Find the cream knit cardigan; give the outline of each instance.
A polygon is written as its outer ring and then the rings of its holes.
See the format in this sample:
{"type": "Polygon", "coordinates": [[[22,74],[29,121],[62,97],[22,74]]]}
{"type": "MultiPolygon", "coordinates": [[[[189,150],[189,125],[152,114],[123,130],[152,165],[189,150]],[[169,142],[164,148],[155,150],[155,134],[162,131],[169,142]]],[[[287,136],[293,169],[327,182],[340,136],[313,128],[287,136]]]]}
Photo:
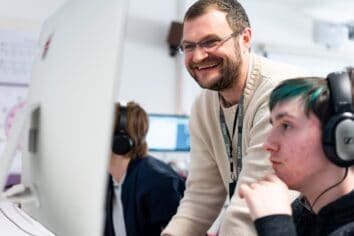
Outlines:
{"type": "MultiPolygon", "coordinates": [[[[219,116],[219,101],[217,92],[209,90],[203,90],[194,103],[192,109],[189,126],[191,137],[191,143],[190,164],[186,190],[177,212],[163,232],[178,236],[189,236],[204,235],[218,215],[228,197],[228,192],[230,177],[229,163],[220,127],[219,116]]],[[[257,235],[249,215],[249,212],[244,200],[239,198],[238,193],[240,184],[254,182],[272,171],[267,152],[263,150],[262,145],[270,128],[269,119],[268,98],[273,88],[282,80],[305,75],[301,71],[292,66],[272,61],[262,57],[251,54],[251,66],[244,92],[244,115],[242,139],[243,167],[236,188],[235,193],[227,207],[222,220],[219,235],[224,236],[244,236],[257,235]]],[[[224,109],[225,117],[229,128],[233,121],[235,113],[224,109]]],[[[233,156],[236,156],[237,133],[233,138],[233,156]]],[[[236,106],[230,109],[236,110],[236,106]]]]}

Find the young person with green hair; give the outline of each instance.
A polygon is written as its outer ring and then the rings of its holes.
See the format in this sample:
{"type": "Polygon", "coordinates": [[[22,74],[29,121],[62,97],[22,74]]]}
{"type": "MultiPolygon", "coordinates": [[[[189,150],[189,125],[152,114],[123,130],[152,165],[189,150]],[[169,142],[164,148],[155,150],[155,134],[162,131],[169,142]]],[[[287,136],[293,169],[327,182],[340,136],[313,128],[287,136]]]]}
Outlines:
{"type": "Polygon", "coordinates": [[[264,144],[264,149],[270,153],[270,158],[275,174],[268,175],[260,181],[250,184],[244,184],[240,187],[239,196],[245,199],[256,227],[258,235],[264,236],[291,235],[332,235],[354,235],[354,167],[354,115],[353,111],[354,97],[354,73],[330,73],[326,78],[298,78],[284,81],[273,90],[270,97],[270,108],[272,129],[264,144]],[[288,195],[288,189],[300,191],[301,196],[291,204],[288,195]]]}

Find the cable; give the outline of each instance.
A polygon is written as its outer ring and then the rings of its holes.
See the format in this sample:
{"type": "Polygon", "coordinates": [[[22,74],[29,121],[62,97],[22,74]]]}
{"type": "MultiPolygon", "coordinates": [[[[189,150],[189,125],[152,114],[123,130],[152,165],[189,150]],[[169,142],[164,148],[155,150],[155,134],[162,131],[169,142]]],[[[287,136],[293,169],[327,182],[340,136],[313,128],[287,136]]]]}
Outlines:
{"type": "Polygon", "coordinates": [[[313,213],[314,212],[313,209],[313,208],[321,196],[322,196],[327,192],[337,186],[342,183],[347,176],[348,172],[348,168],[346,168],[345,171],[345,173],[342,179],[338,182],[324,190],[321,194],[320,193],[314,201],[312,205],[310,205],[310,209],[313,213]]]}

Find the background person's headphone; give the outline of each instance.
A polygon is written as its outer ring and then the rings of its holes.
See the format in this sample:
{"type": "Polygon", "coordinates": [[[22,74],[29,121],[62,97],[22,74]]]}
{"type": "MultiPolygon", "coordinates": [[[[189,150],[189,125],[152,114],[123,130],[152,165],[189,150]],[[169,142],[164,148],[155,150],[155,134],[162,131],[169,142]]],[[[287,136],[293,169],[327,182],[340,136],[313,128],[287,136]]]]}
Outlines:
{"type": "Polygon", "coordinates": [[[330,101],[332,104],[334,110],[334,114],[329,119],[325,126],[323,134],[323,142],[324,150],[330,161],[339,166],[344,167],[348,167],[354,164],[354,115],[352,107],[352,103],[351,82],[347,72],[336,72],[334,73],[330,73],[327,77],[328,85],[330,93],[330,101]]]}
{"type": "Polygon", "coordinates": [[[112,148],[112,152],[119,155],[123,155],[127,153],[133,148],[134,144],[132,139],[128,134],[126,130],[127,116],[127,107],[122,105],[119,105],[119,125],[117,130],[115,130],[113,138],[112,148]]]}

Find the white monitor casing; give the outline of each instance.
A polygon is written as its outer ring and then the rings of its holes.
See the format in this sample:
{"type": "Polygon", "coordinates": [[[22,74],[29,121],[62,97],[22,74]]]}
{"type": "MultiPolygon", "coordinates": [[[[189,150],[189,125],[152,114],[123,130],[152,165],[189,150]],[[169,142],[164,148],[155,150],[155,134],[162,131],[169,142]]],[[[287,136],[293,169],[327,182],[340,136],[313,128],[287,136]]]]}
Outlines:
{"type": "Polygon", "coordinates": [[[34,201],[22,204],[23,210],[57,235],[77,235],[94,236],[101,235],[103,231],[104,209],[108,161],[110,156],[115,92],[118,88],[127,6],[127,1],[113,0],[71,0],[45,22],[40,38],[40,49],[34,65],[28,98],[28,106],[38,104],[39,108],[38,117],[29,119],[24,133],[26,134],[34,122],[38,127],[34,142],[27,139],[28,143],[36,143],[34,152],[28,151],[24,153],[22,163],[23,168],[22,179],[22,184],[31,188],[37,198],[39,205],[34,201]]]}

